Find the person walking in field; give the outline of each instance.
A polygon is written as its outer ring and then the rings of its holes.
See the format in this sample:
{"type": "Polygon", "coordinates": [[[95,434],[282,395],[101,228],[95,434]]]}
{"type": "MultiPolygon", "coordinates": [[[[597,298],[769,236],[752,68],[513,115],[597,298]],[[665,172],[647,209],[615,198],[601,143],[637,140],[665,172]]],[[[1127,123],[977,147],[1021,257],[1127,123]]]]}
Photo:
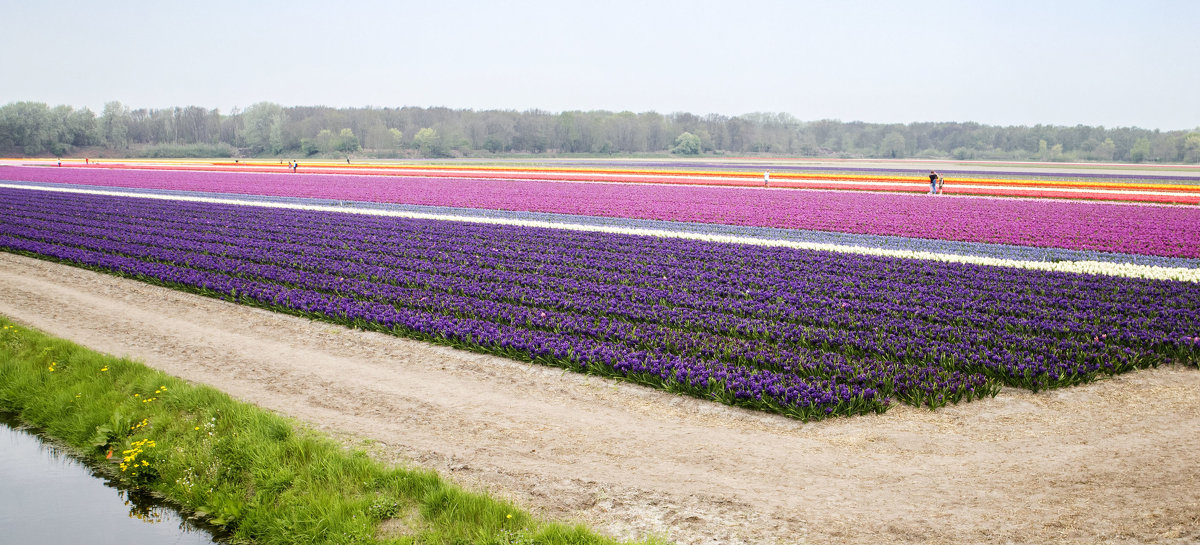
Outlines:
{"type": "Polygon", "coordinates": [[[765,171],[767,172],[764,172],[764,187],[770,186],[769,185],[769,181],[770,175],[769,171],[765,171]]]}
{"type": "Polygon", "coordinates": [[[944,183],[944,179],[943,177],[939,175],[938,179],[937,188],[937,193],[942,195],[943,191],[944,183]]]}
{"type": "Polygon", "coordinates": [[[935,171],[931,170],[929,175],[930,183],[930,194],[936,194],[938,187],[938,181],[940,177],[935,171]]]}

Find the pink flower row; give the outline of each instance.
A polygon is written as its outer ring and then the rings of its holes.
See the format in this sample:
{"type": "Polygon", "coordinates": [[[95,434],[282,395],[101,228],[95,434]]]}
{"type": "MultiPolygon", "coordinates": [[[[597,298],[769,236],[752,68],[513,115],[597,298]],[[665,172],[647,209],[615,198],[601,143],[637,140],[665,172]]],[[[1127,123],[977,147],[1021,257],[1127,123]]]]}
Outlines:
{"type": "Polygon", "coordinates": [[[820,191],[725,187],[483,180],[455,178],[403,178],[293,173],[282,174],[147,170],[0,167],[0,179],[125,187],[348,200],[634,218],[799,229],[1062,248],[1190,258],[1200,257],[1200,208],[1193,206],[1155,206],[1092,202],[1031,200],[836,191],[820,191]]]}

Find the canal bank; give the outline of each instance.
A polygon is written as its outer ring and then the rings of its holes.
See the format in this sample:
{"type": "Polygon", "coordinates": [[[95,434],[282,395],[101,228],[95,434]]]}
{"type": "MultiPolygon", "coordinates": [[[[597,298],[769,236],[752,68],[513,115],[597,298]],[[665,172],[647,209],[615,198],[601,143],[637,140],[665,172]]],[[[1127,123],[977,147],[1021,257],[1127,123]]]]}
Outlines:
{"type": "Polygon", "coordinates": [[[77,451],[91,464],[114,464],[113,479],[128,488],[167,499],[199,519],[228,532],[230,541],[265,544],[318,543],[463,543],[496,544],[534,541],[547,544],[603,545],[616,543],[582,528],[542,522],[512,504],[461,489],[427,470],[385,467],[361,451],[351,451],[325,436],[208,387],[193,385],[130,360],[107,356],[17,325],[0,316],[0,411],[18,415],[19,420],[77,451]]]}

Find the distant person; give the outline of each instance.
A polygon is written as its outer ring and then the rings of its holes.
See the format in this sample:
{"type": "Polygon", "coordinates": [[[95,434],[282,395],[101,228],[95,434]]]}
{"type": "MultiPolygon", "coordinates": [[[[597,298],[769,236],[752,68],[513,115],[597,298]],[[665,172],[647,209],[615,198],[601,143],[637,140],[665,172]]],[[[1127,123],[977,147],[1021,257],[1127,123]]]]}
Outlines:
{"type": "Polygon", "coordinates": [[[939,175],[937,187],[937,191],[939,194],[943,193],[944,182],[944,178],[943,177],[939,175]]]}
{"type": "Polygon", "coordinates": [[[938,181],[940,177],[935,171],[931,170],[929,175],[930,185],[930,194],[936,194],[938,181]]]}
{"type": "Polygon", "coordinates": [[[764,187],[770,186],[769,185],[769,178],[770,174],[769,171],[765,171],[767,172],[764,172],[764,187]]]}
{"type": "Polygon", "coordinates": [[[294,173],[297,171],[298,166],[298,162],[293,162],[292,165],[292,169],[294,173]]]}

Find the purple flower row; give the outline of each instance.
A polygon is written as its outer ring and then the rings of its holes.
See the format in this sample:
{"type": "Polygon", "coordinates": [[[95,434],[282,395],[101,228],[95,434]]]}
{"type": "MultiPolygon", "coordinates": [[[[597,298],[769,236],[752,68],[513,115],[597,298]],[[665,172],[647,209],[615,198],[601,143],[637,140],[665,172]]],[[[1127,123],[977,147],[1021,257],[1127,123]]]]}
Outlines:
{"type": "Polygon", "coordinates": [[[985,395],[995,389],[982,375],[1035,388],[1085,381],[1098,372],[1113,372],[1174,359],[1195,362],[1197,347],[1196,287],[1190,284],[1089,277],[662,239],[300,212],[4,190],[2,246],[236,296],[242,300],[557,365],[622,376],[650,384],[808,418],[884,409],[889,398],[934,405],[985,395]]]}
{"type": "Polygon", "coordinates": [[[0,179],[126,187],[382,202],[724,224],[853,233],[1190,258],[1200,257],[1200,208],[1189,206],[1151,206],[1108,203],[977,198],[931,199],[923,195],[696,186],[574,183],[449,178],[243,173],[154,170],[66,169],[19,167],[0,167],[0,179]]]}

